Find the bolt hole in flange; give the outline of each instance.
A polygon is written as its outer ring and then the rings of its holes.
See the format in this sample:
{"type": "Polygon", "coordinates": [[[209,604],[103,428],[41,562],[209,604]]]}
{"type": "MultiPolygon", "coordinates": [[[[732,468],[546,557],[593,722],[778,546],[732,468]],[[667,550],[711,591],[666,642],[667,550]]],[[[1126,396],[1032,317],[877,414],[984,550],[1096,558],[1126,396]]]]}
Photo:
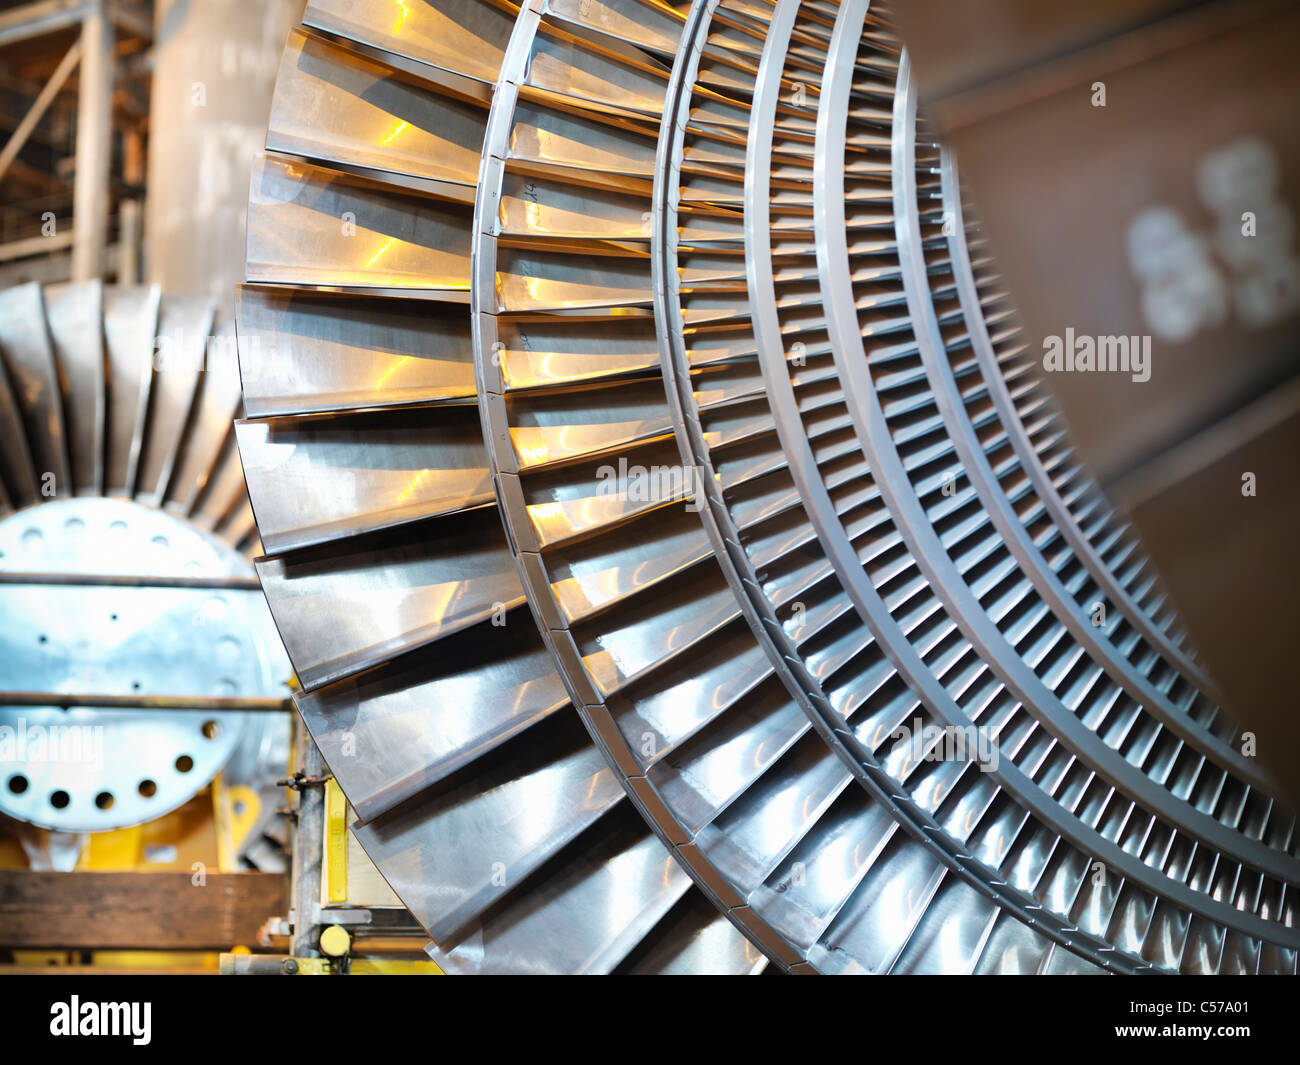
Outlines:
{"type": "Polygon", "coordinates": [[[214,720],[206,720],[201,727],[201,733],[206,739],[213,740],[217,739],[220,734],[220,723],[214,720]]]}
{"type": "Polygon", "coordinates": [[[57,809],[61,810],[67,808],[71,800],[69,794],[65,791],[60,789],[52,792],[49,799],[50,805],[57,809]]]}
{"type": "Polygon", "coordinates": [[[139,782],[137,790],[141,797],[146,798],[152,798],[157,792],[157,786],[156,782],[150,779],[144,779],[139,782]]]}
{"type": "Polygon", "coordinates": [[[183,774],[188,773],[194,768],[194,760],[188,755],[181,755],[175,761],[175,767],[177,771],[183,774]]]}
{"type": "Polygon", "coordinates": [[[95,804],[98,809],[105,811],[110,810],[113,806],[115,801],[113,795],[106,791],[102,791],[95,797],[95,804]]]}
{"type": "Polygon", "coordinates": [[[15,774],[8,779],[8,788],[10,792],[16,795],[24,794],[28,790],[29,784],[28,779],[24,776],[20,774],[15,774]]]}

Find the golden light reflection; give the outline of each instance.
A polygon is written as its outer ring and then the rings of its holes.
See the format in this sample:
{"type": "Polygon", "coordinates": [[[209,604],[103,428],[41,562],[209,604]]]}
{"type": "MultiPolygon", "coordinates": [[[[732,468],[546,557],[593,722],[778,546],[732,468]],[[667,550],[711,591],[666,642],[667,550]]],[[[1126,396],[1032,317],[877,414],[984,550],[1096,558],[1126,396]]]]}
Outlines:
{"type": "Polygon", "coordinates": [[[402,120],[397,125],[380,143],[384,146],[390,145],[409,125],[408,121],[402,120]]]}
{"type": "Polygon", "coordinates": [[[564,511],[562,504],[558,502],[552,502],[548,503],[535,505],[529,508],[530,514],[535,521],[544,521],[563,515],[564,511]]]}
{"type": "Polygon", "coordinates": [[[519,449],[520,458],[526,463],[530,465],[545,461],[550,456],[550,451],[545,443],[532,446],[520,446],[519,449]]]}
{"type": "Polygon", "coordinates": [[[398,34],[402,29],[404,24],[412,13],[411,9],[405,0],[394,0],[400,12],[394,25],[393,32],[398,34]]]}
{"type": "Polygon", "coordinates": [[[372,267],[378,259],[388,251],[397,239],[391,236],[371,257],[365,264],[365,268],[372,267]]]}
{"type": "Polygon", "coordinates": [[[395,374],[406,364],[412,360],[413,356],[402,356],[381,375],[377,383],[377,387],[381,388],[387,384],[391,377],[395,374]]]}
{"type": "Polygon", "coordinates": [[[422,482],[435,472],[429,469],[425,469],[416,474],[408,484],[398,495],[398,499],[404,502],[411,498],[411,497],[422,482]]]}

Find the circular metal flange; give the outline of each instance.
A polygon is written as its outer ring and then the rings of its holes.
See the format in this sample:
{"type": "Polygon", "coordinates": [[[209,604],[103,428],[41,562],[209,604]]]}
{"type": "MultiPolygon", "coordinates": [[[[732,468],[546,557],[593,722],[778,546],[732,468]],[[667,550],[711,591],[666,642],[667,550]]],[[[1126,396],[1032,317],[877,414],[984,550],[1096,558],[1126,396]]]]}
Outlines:
{"type": "Polygon", "coordinates": [[[0,708],[0,812],[43,828],[69,832],[101,831],[144,822],[176,808],[194,796],[225,765],[251,725],[249,713],[225,710],[149,709],[151,697],[224,697],[272,695],[284,678],[276,654],[276,636],[259,589],[247,585],[253,569],[238,551],[181,518],[135,502],[95,497],[62,499],[20,510],[0,521],[0,689],[33,704],[0,708]],[[140,702],[140,708],[60,705],[59,697],[106,695],[140,702]],[[199,587],[166,586],[197,578],[199,587]],[[40,693],[49,693],[49,705],[36,704],[40,693]],[[220,587],[226,577],[236,586],[220,587]]]}

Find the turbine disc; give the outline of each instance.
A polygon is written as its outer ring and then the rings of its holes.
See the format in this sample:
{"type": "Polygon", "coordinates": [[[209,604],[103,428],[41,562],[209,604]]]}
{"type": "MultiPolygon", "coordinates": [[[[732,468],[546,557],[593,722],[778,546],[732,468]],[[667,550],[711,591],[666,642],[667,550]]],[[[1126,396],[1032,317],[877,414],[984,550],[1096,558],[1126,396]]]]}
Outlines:
{"type": "Polygon", "coordinates": [[[951,158],[918,118],[908,56],[880,5],[861,0],[410,2],[312,0],[281,65],[264,159],[254,173],[239,327],[247,413],[237,434],[266,558],[258,574],[305,691],[297,705],[361,820],[360,842],[431,937],[439,965],[461,972],[754,971],[769,960],[789,972],[1296,971],[1296,821],[1248,758],[1135,539],[1082,469],[1042,388],[951,158]]]}

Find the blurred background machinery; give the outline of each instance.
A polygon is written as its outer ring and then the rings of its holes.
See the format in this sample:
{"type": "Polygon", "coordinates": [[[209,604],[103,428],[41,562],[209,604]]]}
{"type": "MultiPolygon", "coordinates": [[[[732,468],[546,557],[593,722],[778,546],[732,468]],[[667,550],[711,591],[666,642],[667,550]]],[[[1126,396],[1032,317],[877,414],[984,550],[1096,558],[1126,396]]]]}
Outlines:
{"type": "MultiPolygon", "coordinates": [[[[1296,627],[1294,562],[1273,559],[1297,525],[1287,466],[1297,311],[1287,279],[1296,199],[1296,4],[1120,0],[1053,12],[1024,0],[883,4],[866,0],[316,0],[295,4],[178,0],[168,4],[38,3],[0,13],[0,44],[49,39],[20,53],[4,195],[19,195],[8,278],[27,283],[0,294],[12,438],[30,452],[31,483],[2,470],[16,513],[0,522],[8,698],[45,715],[147,713],[155,738],[76,787],[3,766],[28,863],[59,865],[85,829],[176,806],[134,838],[147,846],[203,802],[226,869],[260,860],[238,840],[291,842],[291,879],[230,871],[239,914],[195,911],[177,880],[172,925],[224,929],[197,943],[226,972],[1274,972],[1295,973],[1300,942],[1292,709],[1282,653],[1296,627]],[[255,600],[249,555],[296,679],[297,730],[284,820],[232,822],[237,787],[265,813],[282,751],[256,733],[287,671],[270,628],[194,605],[255,600]],[[1215,319],[1183,260],[1258,266],[1257,246],[1195,238],[1227,206],[1252,214],[1282,272],[1215,319]],[[166,317],[223,321],[239,279],[233,312],[243,392],[212,369],[171,375],[166,317]],[[1151,354],[1150,375],[1044,374],[1043,345],[1066,333],[1130,337],[1151,354]],[[59,195],[72,206],[67,229],[28,231],[59,195]],[[1207,63],[1220,71],[1212,103],[1195,94],[1207,63]],[[182,467],[194,431],[210,465],[182,467]],[[151,704],[181,686],[193,709],[151,704]],[[204,729],[241,710],[242,731],[204,729]]],[[[21,938],[40,912],[0,892],[0,948],[86,945],[21,938]]],[[[170,964],[166,959],[101,955],[99,965],[170,964]]]]}
{"type": "Polygon", "coordinates": [[[48,282],[102,278],[126,285],[146,281],[162,285],[171,296],[205,296],[228,316],[234,286],[242,276],[244,215],[250,159],[263,137],[270,93],[285,36],[302,11],[300,0],[5,0],[0,5],[0,95],[5,143],[0,154],[0,288],[28,280],[48,282]]]}
{"type": "Polygon", "coordinates": [[[6,901],[3,945],[87,946],[99,937],[140,947],[169,938],[126,916],[150,898],[156,921],[174,901],[157,880],[116,876],[107,891],[125,911],[75,905],[105,890],[99,875],[149,869],[180,887],[249,867],[282,874],[287,864],[277,781],[288,767],[289,717],[285,710],[291,672],[249,561],[258,547],[230,425],[240,401],[232,329],[214,324],[214,307],[204,300],[164,297],[152,286],[105,286],[93,281],[48,286],[31,283],[0,292],[0,591],[0,868],[6,901]]]}

